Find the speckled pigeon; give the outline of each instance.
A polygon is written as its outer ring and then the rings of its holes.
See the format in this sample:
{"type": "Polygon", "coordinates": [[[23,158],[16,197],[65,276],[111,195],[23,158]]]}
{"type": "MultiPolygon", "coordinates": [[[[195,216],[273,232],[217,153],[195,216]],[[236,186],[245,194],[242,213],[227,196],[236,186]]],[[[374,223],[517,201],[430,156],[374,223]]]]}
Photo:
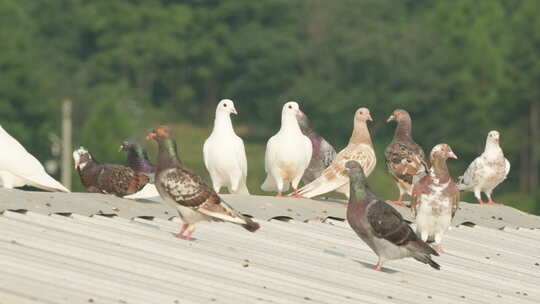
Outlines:
{"type": "Polygon", "coordinates": [[[434,242],[439,253],[444,252],[441,243],[443,234],[447,231],[458,208],[460,194],[457,185],[451,177],[445,161],[449,158],[457,158],[449,145],[445,144],[438,144],[432,150],[430,154],[430,159],[431,167],[428,174],[422,178],[414,185],[411,206],[411,210],[416,217],[417,231],[417,235],[425,242],[434,242]]]}
{"type": "Polygon", "coordinates": [[[471,163],[465,172],[464,175],[459,178],[458,186],[460,190],[468,191],[472,191],[480,204],[484,204],[481,196],[481,192],[484,192],[488,198],[487,204],[501,204],[493,202],[491,195],[494,188],[498,186],[501,182],[505,180],[510,170],[510,163],[504,156],[503,152],[499,144],[500,135],[498,131],[490,131],[487,136],[485,148],[484,152],[471,163]]]}
{"type": "Polygon", "coordinates": [[[82,183],[88,192],[111,194],[121,197],[135,193],[139,191],[149,182],[149,178],[142,173],[138,173],[129,167],[121,165],[107,164],[96,161],[89,151],[82,146],[73,152],[73,156],[75,163],[75,167],[78,171],[82,183]]]}
{"type": "Polygon", "coordinates": [[[201,221],[225,221],[240,225],[250,232],[254,232],[259,228],[259,224],[244,216],[235,210],[221,199],[219,195],[198,176],[186,168],[179,159],[177,151],[176,143],[167,127],[162,126],[155,129],[147,135],[147,139],[154,139],[158,144],[158,157],[155,183],[161,197],[165,202],[178,211],[180,216],[184,223],[177,237],[181,238],[186,230],[186,239],[189,240],[195,228],[195,223],[201,221]]]}
{"type": "Polygon", "coordinates": [[[428,166],[425,160],[425,156],[422,148],[411,138],[412,126],[411,117],[407,111],[400,109],[396,109],[386,122],[397,121],[397,125],[394,136],[391,142],[387,147],[385,151],[385,156],[386,162],[389,172],[394,179],[399,189],[399,199],[396,201],[390,201],[395,204],[403,205],[403,199],[405,195],[412,195],[412,187],[414,183],[422,177],[427,174],[428,166]]]}

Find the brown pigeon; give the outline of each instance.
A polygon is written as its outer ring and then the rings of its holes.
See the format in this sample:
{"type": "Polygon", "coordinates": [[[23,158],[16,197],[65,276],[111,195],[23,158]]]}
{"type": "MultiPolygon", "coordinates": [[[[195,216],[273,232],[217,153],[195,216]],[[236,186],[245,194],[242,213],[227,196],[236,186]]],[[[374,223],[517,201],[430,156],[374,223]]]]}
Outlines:
{"type": "Polygon", "coordinates": [[[292,195],[309,198],[335,190],[349,196],[349,177],[344,173],[345,165],[348,160],[355,160],[361,163],[367,176],[372,172],[376,164],[376,157],[367,125],[367,121],[372,121],[369,109],[362,107],[355,112],[354,121],[354,128],[348,145],[338,153],[335,159],[330,166],[323,171],[320,177],[298,190],[298,192],[292,195]]]}
{"type": "Polygon", "coordinates": [[[142,173],[136,172],[132,169],[126,166],[103,163],[97,162],[87,149],[81,147],[73,152],[73,156],[75,163],[75,167],[78,171],[82,183],[88,192],[111,194],[121,197],[135,193],[142,189],[149,181],[148,177],[142,173]]]}
{"type": "Polygon", "coordinates": [[[385,156],[386,162],[389,172],[394,179],[399,189],[399,199],[391,202],[395,204],[404,205],[403,202],[404,195],[412,195],[412,186],[415,181],[427,174],[428,167],[425,161],[425,156],[422,148],[411,138],[411,117],[407,111],[400,109],[396,109],[393,113],[387,120],[387,122],[393,121],[397,121],[397,125],[394,136],[391,142],[387,147],[385,151],[385,156]]]}
{"type": "Polygon", "coordinates": [[[422,178],[414,185],[411,206],[412,212],[416,216],[417,230],[417,235],[425,242],[434,242],[439,253],[443,252],[441,241],[443,235],[449,227],[458,207],[460,193],[457,185],[451,177],[445,161],[449,158],[458,159],[448,144],[439,144],[434,147],[430,154],[430,159],[431,167],[428,174],[422,178]]]}
{"type": "Polygon", "coordinates": [[[153,139],[158,143],[158,152],[157,167],[155,179],[155,184],[162,199],[167,203],[178,211],[180,216],[184,223],[177,237],[181,238],[186,230],[187,231],[186,240],[189,240],[195,228],[195,223],[201,221],[225,221],[240,225],[250,232],[253,232],[259,229],[259,224],[242,215],[222,200],[219,195],[198,176],[187,169],[179,159],[175,141],[172,137],[168,128],[162,126],[153,130],[147,137],[148,140],[153,139]]]}

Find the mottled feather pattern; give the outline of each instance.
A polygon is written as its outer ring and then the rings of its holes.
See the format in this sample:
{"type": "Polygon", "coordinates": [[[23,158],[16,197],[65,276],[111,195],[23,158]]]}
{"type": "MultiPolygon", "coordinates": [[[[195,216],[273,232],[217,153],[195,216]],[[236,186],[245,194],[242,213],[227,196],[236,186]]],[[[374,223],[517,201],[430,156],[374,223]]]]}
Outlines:
{"type": "Polygon", "coordinates": [[[159,182],[171,197],[175,201],[183,206],[192,207],[200,207],[203,203],[208,204],[219,204],[220,200],[219,196],[196,175],[195,175],[188,170],[181,168],[171,168],[173,169],[168,169],[160,173],[159,182]]]}
{"type": "Polygon", "coordinates": [[[137,173],[132,169],[128,167],[119,165],[103,164],[93,162],[88,164],[81,170],[79,169],[81,180],[88,192],[98,192],[102,193],[113,194],[120,197],[138,192],[140,190],[149,182],[149,178],[145,175],[141,173],[137,173]]]}

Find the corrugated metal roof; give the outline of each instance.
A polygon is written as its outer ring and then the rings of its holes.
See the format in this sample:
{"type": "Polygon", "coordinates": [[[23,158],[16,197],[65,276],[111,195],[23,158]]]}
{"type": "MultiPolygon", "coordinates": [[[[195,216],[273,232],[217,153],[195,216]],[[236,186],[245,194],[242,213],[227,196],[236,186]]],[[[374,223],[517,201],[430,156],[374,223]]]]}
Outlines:
{"type": "MultiPolygon", "coordinates": [[[[49,215],[32,211],[24,213],[4,211],[0,220],[0,303],[491,303],[538,303],[540,299],[540,230],[505,228],[501,230],[478,226],[472,227],[463,226],[455,227],[446,234],[444,244],[448,253],[434,259],[443,267],[440,272],[411,259],[387,262],[381,273],[373,271],[377,258],[343,221],[328,219],[323,223],[319,221],[260,221],[262,229],[252,234],[235,225],[222,223],[199,223],[192,242],[174,238],[180,223],[159,218],[149,219],[81,215],[76,213],[67,217],[55,214],[49,215]]],[[[249,200],[254,207],[259,202],[256,197],[249,200]]],[[[79,196],[71,196],[73,203],[79,196]]]]}

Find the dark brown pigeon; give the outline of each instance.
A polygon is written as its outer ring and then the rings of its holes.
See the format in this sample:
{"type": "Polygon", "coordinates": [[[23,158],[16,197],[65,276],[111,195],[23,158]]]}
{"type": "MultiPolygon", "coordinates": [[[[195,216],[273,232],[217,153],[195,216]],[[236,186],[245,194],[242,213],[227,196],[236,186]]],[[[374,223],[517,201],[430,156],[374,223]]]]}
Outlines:
{"type": "Polygon", "coordinates": [[[158,127],[148,134],[147,139],[154,139],[158,144],[159,149],[158,154],[155,184],[162,199],[171,206],[177,209],[184,223],[177,237],[181,238],[186,230],[187,231],[186,240],[189,240],[195,228],[195,223],[203,220],[210,221],[225,221],[237,224],[243,226],[247,231],[254,232],[259,228],[259,224],[242,215],[222,200],[218,194],[210,187],[197,175],[188,170],[179,159],[175,142],[170,133],[168,127],[158,127]]]}
{"type": "Polygon", "coordinates": [[[414,185],[411,206],[412,212],[416,216],[417,230],[417,235],[425,242],[434,242],[439,253],[444,252],[441,244],[442,236],[449,227],[458,207],[460,193],[457,185],[451,177],[445,161],[449,158],[457,158],[449,145],[445,144],[439,144],[434,147],[430,154],[430,159],[431,167],[428,174],[422,178],[414,185]]]}
{"type": "Polygon", "coordinates": [[[403,218],[401,214],[390,205],[379,199],[372,191],[367,183],[367,179],[361,165],[356,161],[352,160],[347,162],[345,167],[350,179],[350,197],[347,209],[347,220],[352,228],[357,234],[379,257],[375,270],[380,271],[384,262],[390,260],[399,259],[407,257],[411,257],[436,269],[440,269],[440,265],[431,259],[431,255],[439,255],[436,251],[427,244],[418,238],[414,232],[403,218]]]}
{"type": "Polygon", "coordinates": [[[403,199],[405,195],[412,195],[412,187],[414,182],[427,174],[428,167],[425,161],[425,156],[422,148],[411,138],[411,118],[408,112],[397,108],[387,120],[389,122],[394,120],[397,121],[397,125],[394,136],[391,142],[385,150],[385,156],[386,162],[389,172],[394,179],[399,189],[399,199],[396,201],[390,201],[395,204],[403,205],[403,199]]]}
{"type": "Polygon", "coordinates": [[[73,152],[73,156],[75,163],[75,167],[78,171],[82,183],[88,192],[111,194],[121,197],[135,193],[142,189],[149,181],[149,178],[142,173],[138,173],[126,166],[101,163],[95,160],[91,154],[83,146],[73,152]]]}

